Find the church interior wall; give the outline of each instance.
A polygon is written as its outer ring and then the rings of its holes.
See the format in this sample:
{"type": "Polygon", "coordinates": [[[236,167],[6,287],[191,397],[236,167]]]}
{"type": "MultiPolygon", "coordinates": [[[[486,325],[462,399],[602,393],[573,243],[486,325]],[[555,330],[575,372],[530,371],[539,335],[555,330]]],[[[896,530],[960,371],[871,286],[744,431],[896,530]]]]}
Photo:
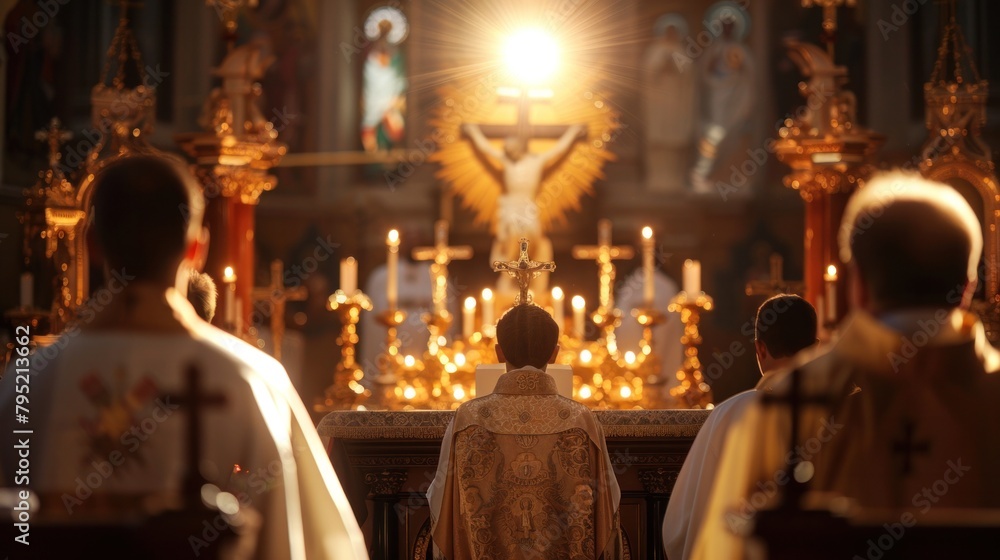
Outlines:
{"type": "MultiPolygon", "coordinates": [[[[785,169],[772,155],[749,179],[752,187],[730,196],[649,191],[644,179],[643,129],[637,61],[649,41],[621,41],[595,59],[605,68],[615,68],[615,80],[604,80],[627,125],[612,147],[618,159],[606,167],[606,178],[597,182],[594,197],[583,199],[581,210],[551,232],[559,269],[551,282],[593,301],[597,296],[594,264],[571,259],[571,245],[595,241],[597,218],[613,219],[615,241],[636,245],[640,227],[650,224],[660,233],[665,271],[677,280],[684,258],[700,258],[706,271],[704,284],[719,305],[703,319],[705,362],[735,342],[748,343],[741,330],[759,300],[743,296],[745,281],[766,275],[769,250],[784,254],[786,278],[799,279],[802,267],[802,202],[780,182],[785,169]],[[617,74],[631,72],[629,80],[617,74]]],[[[266,284],[267,264],[272,257],[293,263],[317,234],[337,241],[340,256],[354,255],[361,264],[361,280],[385,259],[384,234],[392,226],[403,232],[403,255],[413,246],[431,243],[433,222],[444,212],[453,213],[452,237],[473,246],[478,260],[453,263],[452,274],[461,286],[475,292],[494,280],[482,256],[489,253],[490,237],[456,201],[442,204],[442,185],[434,176],[436,163],[423,163],[399,185],[389,188],[383,166],[278,168],[278,189],[264,195],[257,210],[258,285],[266,284]]],[[[303,1],[263,22],[248,22],[251,29],[285,41],[278,50],[279,59],[264,81],[265,95],[291,96],[265,100],[265,116],[292,115],[282,126],[281,138],[294,151],[360,150],[358,115],[360,80],[359,55],[341,50],[352,43],[360,21],[375,2],[371,0],[303,1]],[[288,80],[291,75],[302,83],[290,94],[288,80]]],[[[915,155],[924,139],[923,118],[913,105],[912,88],[921,88],[927,76],[917,75],[911,55],[914,48],[933,49],[938,23],[924,13],[928,6],[884,40],[878,21],[892,18],[894,2],[862,2],[857,10],[839,10],[841,29],[837,45],[840,61],[848,66],[865,124],[888,136],[884,160],[901,164],[915,155]]],[[[176,153],[172,133],[196,130],[201,103],[214,81],[208,74],[225,48],[218,38],[218,18],[198,0],[174,2],[147,0],[139,11],[173,13],[173,24],[165,27],[152,17],[135,20],[150,65],[163,61],[154,52],[170,49],[173,66],[160,94],[172,104],[168,119],[158,123],[154,144],[176,153]]],[[[747,42],[758,63],[760,107],[753,115],[757,125],[750,149],[775,136],[774,122],[803,103],[795,86],[802,77],[784,55],[781,38],[793,36],[816,41],[819,27],[819,10],[801,8],[796,0],[750,2],[752,28],[747,42]]],[[[64,40],[62,51],[47,54],[56,77],[52,110],[79,133],[89,120],[89,94],[114,29],[116,7],[103,3],[68,3],[57,19],[64,40]]],[[[410,76],[408,140],[412,143],[431,135],[426,119],[438,101],[435,92],[438,70],[465,63],[457,44],[440,45],[439,34],[427,31],[442,23],[447,1],[411,0],[401,2],[413,25],[406,47],[410,76]]],[[[42,145],[26,145],[5,151],[0,195],[0,256],[5,268],[18,262],[21,232],[14,213],[21,203],[20,189],[31,184],[45,160],[42,145]]],[[[613,3],[618,19],[605,19],[613,39],[641,30],[647,38],[654,16],[674,11],[684,14],[697,32],[702,13],[712,2],[630,0],[613,3]]],[[[972,24],[967,30],[985,76],[996,76],[998,39],[986,37],[986,20],[999,14],[994,2],[969,0],[972,24]]],[[[336,321],[307,304],[290,304],[290,313],[306,310],[323,348],[306,350],[315,356],[309,377],[326,376],[322,362],[333,363],[337,357],[328,355],[336,321]]],[[[739,356],[718,383],[716,394],[720,398],[751,385],[757,372],[751,353],[739,356]]],[[[988,144],[1000,151],[1000,88],[994,88],[989,109],[988,144]]],[[[0,274],[0,309],[17,305],[16,275],[0,274]]],[[[337,271],[334,261],[320,269],[327,289],[336,289],[337,271]]],[[[625,277],[639,265],[638,260],[622,264],[618,277],[625,277]]],[[[312,329],[289,321],[289,329],[312,329]]]]}

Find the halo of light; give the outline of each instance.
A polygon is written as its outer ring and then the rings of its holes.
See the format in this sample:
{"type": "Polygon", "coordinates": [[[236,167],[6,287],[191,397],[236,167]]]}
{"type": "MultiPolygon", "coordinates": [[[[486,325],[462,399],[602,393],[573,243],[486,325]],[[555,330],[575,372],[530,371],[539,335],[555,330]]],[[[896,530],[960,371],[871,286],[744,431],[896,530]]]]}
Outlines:
{"type": "Polygon", "coordinates": [[[515,78],[523,84],[528,85],[538,84],[551,77],[557,68],[560,56],[559,46],[553,37],[540,29],[534,28],[526,28],[516,32],[508,38],[504,45],[503,53],[506,70],[515,78]]]}

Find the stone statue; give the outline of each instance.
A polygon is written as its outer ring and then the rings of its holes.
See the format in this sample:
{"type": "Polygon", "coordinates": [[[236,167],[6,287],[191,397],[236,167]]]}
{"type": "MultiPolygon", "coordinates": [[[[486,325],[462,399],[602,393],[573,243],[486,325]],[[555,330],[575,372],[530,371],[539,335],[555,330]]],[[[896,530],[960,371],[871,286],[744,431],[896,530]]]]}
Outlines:
{"type": "Polygon", "coordinates": [[[755,70],[753,57],[748,47],[743,43],[749,24],[749,18],[743,10],[724,4],[721,8],[709,10],[708,25],[720,27],[721,33],[705,52],[702,84],[707,105],[698,150],[698,160],[691,174],[692,183],[696,192],[716,192],[710,183],[709,177],[728,156],[723,143],[728,144],[746,130],[746,125],[756,104],[755,93],[755,70]]]}
{"type": "MultiPolygon", "coordinates": [[[[539,207],[536,200],[545,169],[566,154],[576,140],[586,136],[586,127],[580,124],[569,126],[552,148],[540,153],[533,153],[528,150],[527,139],[519,136],[510,136],[505,139],[503,151],[492,146],[479,127],[473,124],[464,124],[461,129],[470,139],[477,150],[500,163],[503,191],[499,197],[496,213],[496,232],[490,255],[490,262],[518,260],[521,237],[526,238],[535,250],[535,258],[543,262],[552,261],[553,253],[551,242],[543,233],[539,207]]],[[[539,276],[532,281],[532,290],[537,294],[543,294],[547,285],[547,277],[539,276]]],[[[503,275],[497,289],[505,294],[514,292],[510,278],[503,275]]]]}
{"type": "Polygon", "coordinates": [[[696,132],[697,99],[696,95],[697,77],[696,67],[693,60],[685,54],[683,40],[688,34],[688,25],[680,14],[665,14],[658,19],[654,28],[654,39],[645,53],[643,62],[644,82],[643,97],[645,117],[646,153],[645,163],[647,184],[651,190],[666,190],[673,191],[683,189],[690,164],[689,154],[696,132]]]}

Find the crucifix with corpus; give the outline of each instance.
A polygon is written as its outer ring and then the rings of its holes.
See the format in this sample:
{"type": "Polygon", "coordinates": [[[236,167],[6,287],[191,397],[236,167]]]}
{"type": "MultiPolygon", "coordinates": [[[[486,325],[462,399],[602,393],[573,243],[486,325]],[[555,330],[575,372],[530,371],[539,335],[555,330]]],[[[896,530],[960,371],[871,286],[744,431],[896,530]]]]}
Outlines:
{"type": "MultiPolygon", "coordinates": [[[[495,216],[496,232],[490,255],[491,262],[516,260],[519,250],[519,240],[526,237],[536,248],[536,256],[542,261],[550,261],[553,255],[551,241],[544,235],[538,203],[538,194],[546,171],[566,154],[576,141],[587,136],[587,128],[584,124],[564,125],[535,125],[530,123],[529,114],[532,103],[552,97],[549,90],[530,90],[524,85],[519,88],[498,88],[499,99],[517,102],[517,122],[512,125],[492,125],[465,123],[461,130],[471,141],[477,153],[488,157],[499,169],[502,191],[499,197],[495,216]],[[531,152],[528,148],[531,139],[558,139],[553,146],[543,152],[531,152]],[[490,143],[490,138],[503,138],[503,150],[490,143]]],[[[532,287],[536,293],[544,293],[548,279],[541,277],[532,287]]],[[[504,276],[497,288],[500,293],[510,293],[509,277],[504,276]]]]}
{"type": "Polygon", "coordinates": [[[255,287],[252,292],[252,300],[270,302],[270,325],[273,347],[273,357],[277,360],[281,361],[281,353],[285,328],[285,306],[287,301],[304,301],[308,294],[306,288],[302,286],[286,288],[284,284],[283,264],[281,260],[271,261],[270,272],[271,276],[269,286],[255,287]]]}
{"type": "Polygon", "coordinates": [[[544,262],[532,261],[528,255],[529,240],[523,237],[519,241],[519,257],[517,261],[506,262],[500,261],[494,261],[492,267],[495,272],[504,272],[516,281],[520,292],[515,301],[515,305],[531,303],[531,295],[529,288],[530,281],[537,277],[543,272],[553,272],[556,267],[555,262],[544,262]]]}
{"type": "Polygon", "coordinates": [[[777,253],[773,253],[770,258],[770,273],[768,281],[752,281],[747,283],[745,290],[746,295],[751,296],[764,295],[762,296],[770,297],[781,294],[802,294],[805,288],[804,283],[785,280],[783,277],[783,259],[781,255],[777,253]]]}

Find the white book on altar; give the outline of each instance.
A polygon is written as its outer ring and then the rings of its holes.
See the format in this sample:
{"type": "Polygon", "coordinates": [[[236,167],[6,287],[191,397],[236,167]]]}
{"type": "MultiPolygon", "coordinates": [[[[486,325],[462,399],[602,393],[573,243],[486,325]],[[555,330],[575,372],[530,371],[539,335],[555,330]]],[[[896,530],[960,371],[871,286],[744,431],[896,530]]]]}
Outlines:
{"type": "MultiPolygon", "coordinates": [[[[476,367],[475,377],[476,389],[476,396],[481,397],[492,393],[500,376],[506,373],[506,364],[481,364],[476,367]]],[[[565,364],[549,364],[545,372],[554,378],[558,393],[567,398],[573,399],[573,379],[572,366],[565,364]]]]}

